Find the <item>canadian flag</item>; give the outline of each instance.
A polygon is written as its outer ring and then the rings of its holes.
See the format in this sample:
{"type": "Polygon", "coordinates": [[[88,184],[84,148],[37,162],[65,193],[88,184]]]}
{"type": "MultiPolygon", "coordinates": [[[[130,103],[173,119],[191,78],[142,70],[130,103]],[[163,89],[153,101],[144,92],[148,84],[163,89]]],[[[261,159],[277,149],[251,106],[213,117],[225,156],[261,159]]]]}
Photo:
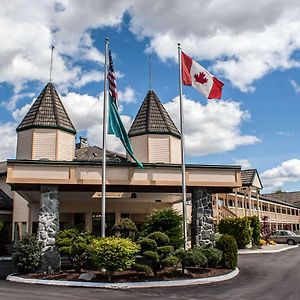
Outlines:
{"type": "Polygon", "coordinates": [[[182,81],[184,85],[192,86],[205,96],[206,98],[211,99],[220,99],[222,95],[222,88],[224,83],[219,80],[208,72],[208,71],[186,54],[181,51],[182,71],[182,81]]]}

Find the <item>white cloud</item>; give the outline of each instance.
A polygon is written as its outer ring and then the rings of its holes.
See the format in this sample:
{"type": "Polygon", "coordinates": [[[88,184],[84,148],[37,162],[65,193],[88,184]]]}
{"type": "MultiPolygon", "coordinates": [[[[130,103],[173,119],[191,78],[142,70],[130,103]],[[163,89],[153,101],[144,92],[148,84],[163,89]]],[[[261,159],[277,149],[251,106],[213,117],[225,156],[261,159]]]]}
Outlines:
{"type": "Polygon", "coordinates": [[[282,136],[291,137],[295,135],[296,134],[292,131],[279,131],[275,132],[276,134],[282,136]]]}
{"type": "Polygon", "coordinates": [[[240,165],[242,169],[247,169],[251,168],[251,164],[250,164],[249,160],[245,159],[235,159],[234,162],[235,164],[240,165]]]}
{"type": "Polygon", "coordinates": [[[51,1],[25,0],[15,1],[3,0],[1,4],[0,17],[0,41],[6,41],[1,44],[0,53],[0,82],[7,82],[13,85],[16,90],[20,90],[25,82],[35,80],[45,82],[49,80],[50,45],[55,44],[53,68],[53,76],[54,82],[65,87],[74,83],[80,86],[96,79],[99,80],[99,73],[92,69],[90,73],[82,74],[80,62],[89,60],[98,63],[103,63],[104,59],[103,54],[95,48],[90,29],[108,26],[112,27],[120,24],[126,8],[130,5],[130,1],[98,1],[86,0],[83,6],[80,0],[63,0],[51,1]]]}
{"type": "Polygon", "coordinates": [[[298,33],[300,29],[300,3],[292,0],[282,1],[263,0],[253,3],[246,0],[237,1],[233,0],[189,1],[187,10],[185,1],[178,0],[168,1],[137,1],[130,11],[132,17],[130,24],[132,32],[140,37],[150,37],[149,49],[156,52],[163,60],[170,58],[176,60],[177,56],[177,43],[181,42],[183,49],[192,56],[201,60],[205,59],[213,61],[211,67],[215,73],[224,75],[233,85],[246,92],[254,90],[254,81],[261,78],[270,72],[277,69],[285,69],[293,67],[299,67],[299,62],[292,59],[292,53],[300,48],[300,37],[298,33]]]}
{"type": "MultiPolygon", "coordinates": [[[[102,92],[99,98],[87,95],[83,95],[71,92],[61,98],[68,113],[77,131],[81,131],[86,132],[87,137],[90,145],[97,145],[102,147],[102,137],[103,109],[103,94],[102,92]]],[[[118,138],[112,135],[108,135],[107,140],[107,145],[108,149],[122,153],[126,153],[125,152],[124,148],[118,138]]],[[[126,115],[121,115],[121,118],[126,129],[128,130],[132,122],[132,118],[126,115]]]]}
{"type": "Polygon", "coordinates": [[[296,81],[294,80],[290,80],[290,82],[296,93],[299,94],[300,92],[300,87],[296,81]]]}
{"type": "Polygon", "coordinates": [[[124,91],[118,91],[118,95],[121,103],[122,102],[128,103],[127,104],[136,102],[136,95],[135,91],[131,86],[127,86],[124,91]]]}
{"type": "MultiPolygon", "coordinates": [[[[250,118],[250,114],[246,111],[241,111],[239,103],[228,101],[217,101],[219,102],[210,101],[205,107],[198,102],[184,97],[185,129],[186,146],[187,154],[193,156],[199,156],[233,150],[238,146],[255,144],[260,141],[257,137],[249,135],[243,135],[240,130],[241,122],[248,120],[250,118]]],[[[179,129],[179,96],[170,101],[170,102],[163,104],[179,129]]]]}
{"type": "Polygon", "coordinates": [[[2,141],[0,149],[0,162],[1,160],[5,160],[8,158],[15,158],[16,148],[16,143],[17,137],[15,129],[16,129],[16,124],[11,122],[7,122],[9,123],[0,123],[0,134],[2,141]]]}
{"type": "Polygon", "coordinates": [[[282,187],[285,183],[298,182],[300,182],[300,160],[298,159],[292,159],[282,163],[278,166],[271,169],[267,170],[260,175],[261,178],[264,186],[266,190],[275,190],[282,187]]]}

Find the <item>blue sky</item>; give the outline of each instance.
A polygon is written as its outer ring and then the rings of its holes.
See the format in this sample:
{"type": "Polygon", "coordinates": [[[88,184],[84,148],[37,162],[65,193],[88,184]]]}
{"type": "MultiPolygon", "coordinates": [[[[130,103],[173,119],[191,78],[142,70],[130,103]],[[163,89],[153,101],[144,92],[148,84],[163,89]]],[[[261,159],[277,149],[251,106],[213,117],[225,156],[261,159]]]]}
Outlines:
{"type": "MultiPolygon", "coordinates": [[[[296,1],[257,1],[256,5],[245,0],[190,1],[188,11],[182,1],[139,1],[135,0],[117,1],[84,1],[74,0],[44,1],[17,0],[13,2],[4,0],[0,14],[0,38],[3,42],[0,51],[0,133],[3,141],[0,150],[0,159],[15,157],[16,135],[14,130],[49,79],[50,45],[55,44],[53,71],[53,81],[80,135],[87,135],[90,144],[101,145],[103,82],[104,40],[108,35],[118,77],[117,81],[120,98],[122,118],[125,126],[129,127],[149,88],[148,65],[148,53],[152,55],[152,86],[173,119],[178,125],[178,83],[177,42],[181,42],[183,50],[225,83],[221,101],[208,101],[192,87],[183,87],[186,124],[187,162],[203,164],[240,164],[245,168],[258,168],[266,193],[280,188],[287,191],[300,190],[299,126],[300,94],[300,22],[299,18],[300,6],[296,1]],[[219,7],[227,7],[226,12],[219,7]]],[[[124,151],[116,139],[109,137],[109,148],[116,151],[124,151]]]]}

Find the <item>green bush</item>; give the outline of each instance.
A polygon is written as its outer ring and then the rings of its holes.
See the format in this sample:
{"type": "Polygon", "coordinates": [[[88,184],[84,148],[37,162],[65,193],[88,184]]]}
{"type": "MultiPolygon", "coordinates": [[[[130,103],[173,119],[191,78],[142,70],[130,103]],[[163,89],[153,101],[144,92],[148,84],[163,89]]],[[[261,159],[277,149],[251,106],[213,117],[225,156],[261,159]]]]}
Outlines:
{"type": "Polygon", "coordinates": [[[143,238],[139,241],[141,248],[141,255],[149,262],[147,262],[150,266],[155,276],[158,271],[164,267],[169,266],[173,266],[178,264],[178,258],[174,256],[174,247],[168,244],[170,241],[167,235],[161,232],[156,231],[149,234],[147,237],[143,238]]]}
{"type": "Polygon", "coordinates": [[[81,272],[82,267],[90,255],[91,251],[91,247],[92,237],[90,233],[85,231],[80,231],[75,228],[71,229],[63,230],[57,234],[56,239],[56,243],[61,254],[66,255],[69,259],[76,272],[81,272]]]}
{"type": "Polygon", "coordinates": [[[151,239],[147,237],[140,239],[138,243],[140,244],[142,252],[147,251],[155,251],[157,249],[157,245],[156,241],[151,239]]]}
{"type": "Polygon", "coordinates": [[[159,261],[159,257],[157,252],[155,251],[145,251],[143,254],[145,258],[152,260],[153,262],[157,262],[159,261]]]}
{"type": "Polygon", "coordinates": [[[207,267],[210,268],[217,268],[219,264],[222,259],[222,251],[216,248],[205,248],[202,250],[204,254],[207,259],[207,267]]]}
{"type": "Polygon", "coordinates": [[[159,231],[153,232],[146,237],[155,241],[158,247],[168,245],[170,243],[170,239],[169,238],[165,233],[159,231]]]}
{"type": "Polygon", "coordinates": [[[16,243],[16,244],[13,248],[13,260],[17,269],[19,273],[26,273],[35,272],[38,268],[41,262],[41,244],[40,244],[35,236],[26,236],[28,237],[24,237],[16,243]]]}
{"type": "Polygon", "coordinates": [[[223,234],[216,243],[216,248],[222,251],[222,257],[221,264],[224,268],[235,269],[237,266],[238,255],[237,244],[235,238],[232,236],[227,234],[223,234]]]}
{"type": "Polygon", "coordinates": [[[179,258],[175,256],[170,256],[162,260],[162,265],[165,267],[175,267],[177,266],[179,262],[179,258]]]}
{"type": "Polygon", "coordinates": [[[145,221],[143,225],[141,235],[146,236],[154,232],[159,231],[163,232],[169,237],[170,241],[170,245],[174,246],[175,249],[179,248],[183,246],[183,242],[182,221],[183,223],[182,217],[179,213],[169,208],[168,209],[156,210],[153,214],[148,216],[145,221]]]}
{"type": "Polygon", "coordinates": [[[135,261],[135,255],[139,250],[139,246],[135,243],[129,239],[118,238],[114,237],[108,237],[104,238],[93,239],[92,250],[92,259],[95,265],[100,269],[105,269],[110,281],[113,272],[118,271],[122,271],[131,267],[131,266],[135,261]]]}
{"type": "Polygon", "coordinates": [[[0,233],[3,228],[4,226],[4,224],[1,220],[0,223],[0,233]]]}
{"type": "Polygon", "coordinates": [[[203,251],[200,247],[194,247],[193,249],[187,252],[187,256],[186,258],[187,262],[187,266],[192,267],[202,268],[206,267],[207,263],[207,259],[203,251]]]}
{"type": "Polygon", "coordinates": [[[250,226],[252,229],[252,241],[253,245],[257,245],[258,246],[260,242],[260,237],[261,227],[259,219],[257,216],[248,217],[249,221],[250,219],[250,226]]]}
{"type": "Polygon", "coordinates": [[[227,234],[232,235],[235,239],[237,243],[238,248],[240,249],[244,248],[250,243],[252,234],[252,230],[250,226],[250,220],[246,217],[242,218],[225,218],[220,221],[218,225],[218,229],[221,234],[227,234]]]}
{"type": "Polygon", "coordinates": [[[136,263],[133,263],[131,268],[136,271],[142,273],[150,274],[152,273],[152,269],[149,265],[136,263]]]}
{"type": "Polygon", "coordinates": [[[172,253],[173,251],[174,253],[174,247],[172,246],[165,245],[167,246],[162,246],[157,248],[157,251],[160,256],[164,256],[165,257],[172,253]]]}
{"type": "Polygon", "coordinates": [[[138,231],[136,226],[134,222],[131,219],[127,218],[123,218],[116,222],[115,224],[112,229],[112,230],[116,237],[129,238],[133,240],[135,239],[135,236],[138,231]]]}

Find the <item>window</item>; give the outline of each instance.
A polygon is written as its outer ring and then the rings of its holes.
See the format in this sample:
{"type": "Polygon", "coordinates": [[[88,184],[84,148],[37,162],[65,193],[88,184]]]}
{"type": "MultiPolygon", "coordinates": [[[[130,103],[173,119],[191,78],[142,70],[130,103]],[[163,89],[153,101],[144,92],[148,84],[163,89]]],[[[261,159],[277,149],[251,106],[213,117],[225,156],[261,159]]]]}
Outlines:
{"type": "Polygon", "coordinates": [[[228,200],[228,206],[232,207],[236,206],[234,204],[234,201],[232,200],[228,200]]]}

